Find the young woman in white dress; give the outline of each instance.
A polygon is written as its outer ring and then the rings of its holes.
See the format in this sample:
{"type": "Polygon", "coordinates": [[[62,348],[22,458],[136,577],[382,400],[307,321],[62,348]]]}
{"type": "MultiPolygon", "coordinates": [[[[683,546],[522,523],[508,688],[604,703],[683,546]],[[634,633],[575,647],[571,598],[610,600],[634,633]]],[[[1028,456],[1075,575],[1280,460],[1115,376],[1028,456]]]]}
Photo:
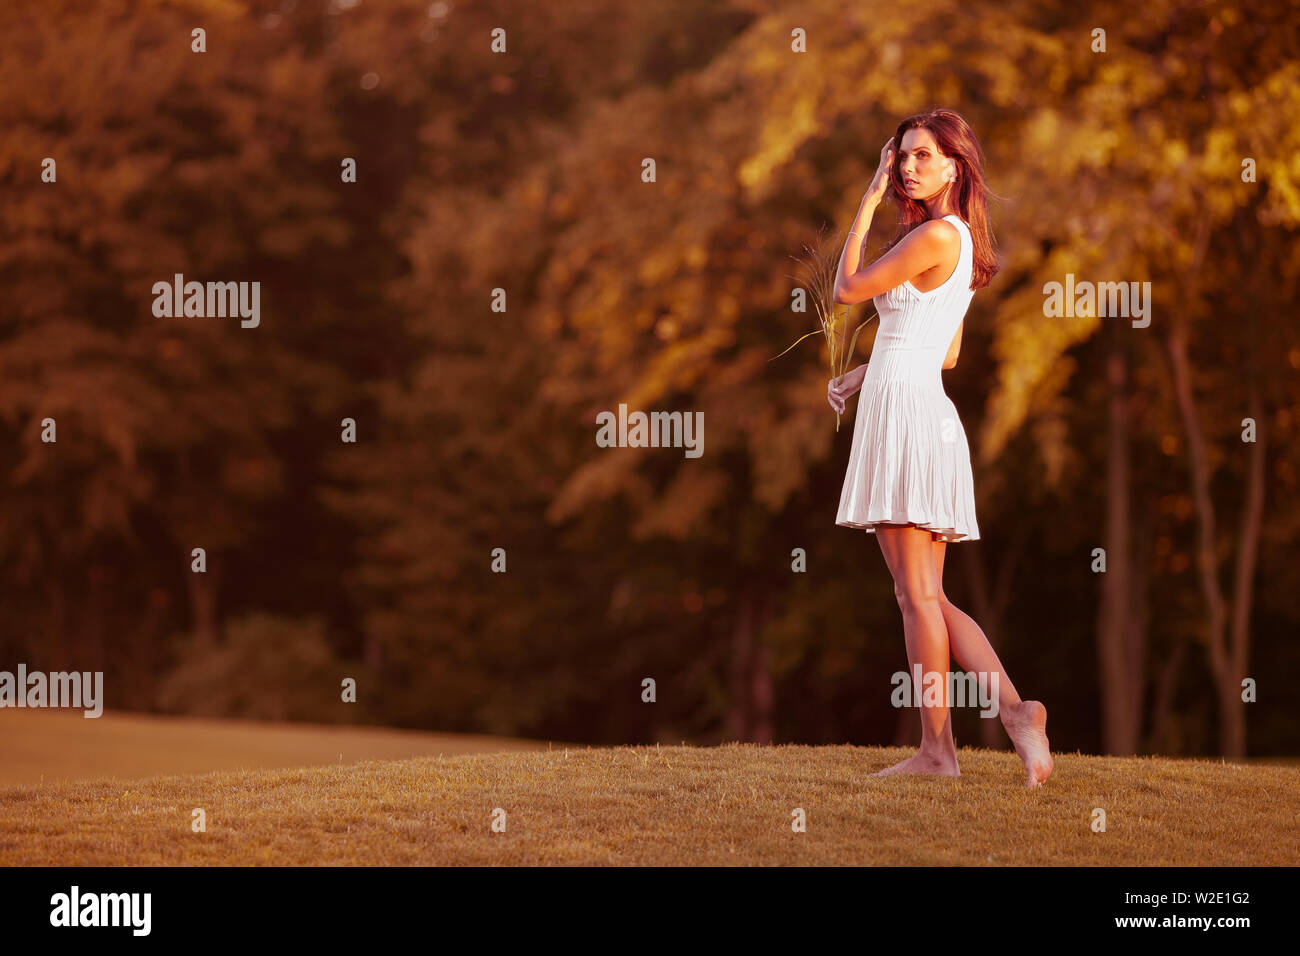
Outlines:
{"type": "MultiPolygon", "coordinates": [[[[978,540],[969,449],[957,412],[942,387],[941,371],[957,364],[964,318],[975,289],[986,287],[998,268],[987,220],[982,151],[965,120],[953,111],[937,110],[906,119],[882,150],[881,161],[845,243],[837,278],[835,301],[850,305],[874,298],[880,322],[869,362],[828,383],[828,402],[841,414],[849,397],[860,391],[850,458],[836,524],[875,533],[893,581],[903,619],[910,674],[936,675],[949,688],[949,652],[963,670],[974,673],[994,695],[1001,721],[1026,768],[1028,788],[1040,786],[1054,768],[1046,732],[1046,708],[1038,701],[1022,701],[980,627],[943,594],[942,575],[946,543],[978,540]],[[858,268],[874,211],[888,192],[900,207],[899,230],[884,254],[865,268],[858,268]]],[[[917,754],[874,775],[902,773],[960,776],[945,693],[945,703],[921,707],[922,742],[917,754]]]]}

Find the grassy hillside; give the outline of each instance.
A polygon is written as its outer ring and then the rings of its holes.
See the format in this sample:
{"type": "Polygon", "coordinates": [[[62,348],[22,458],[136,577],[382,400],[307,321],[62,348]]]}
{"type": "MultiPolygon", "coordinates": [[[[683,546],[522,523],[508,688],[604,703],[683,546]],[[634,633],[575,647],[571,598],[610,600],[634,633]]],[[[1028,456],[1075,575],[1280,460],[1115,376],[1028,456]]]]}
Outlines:
{"type": "Polygon", "coordinates": [[[187,718],[110,713],[89,720],[76,711],[0,709],[0,786],[30,785],[108,776],[128,780],[167,774],[192,774],[225,770],[287,768],[433,755],[546,748],[545,742],[471,735],[441,734],[366,727],[187,718]]]}
{"type": "Polygon", "coordinates": [[[907,754],[890,748],[726,745],[715,747],[577,749],[435,757],[315,768],[164,777],[126,784],[109,780],[0,791],[0,865],[294,864],[876,864],[1284,865],[1300,861],[1300,769],[1150,758],[1128,759],[1057,754],[1054,777],[1039,791],[1025,791],[1020,763],[1012,753],[961,749],[961,779],[867,776],[907,754]],[[207,832],[191,832],[191,810],[206,810],[207,832]],[[807,811],[807,833],[791,832],[793,809],[807,811]],[[1106,810],[1106,833],[1093,832],[1090,823],[1096,807],[1106,810]],[[506,811],[506,832],[490,829],[494,807],[506,811]]]}

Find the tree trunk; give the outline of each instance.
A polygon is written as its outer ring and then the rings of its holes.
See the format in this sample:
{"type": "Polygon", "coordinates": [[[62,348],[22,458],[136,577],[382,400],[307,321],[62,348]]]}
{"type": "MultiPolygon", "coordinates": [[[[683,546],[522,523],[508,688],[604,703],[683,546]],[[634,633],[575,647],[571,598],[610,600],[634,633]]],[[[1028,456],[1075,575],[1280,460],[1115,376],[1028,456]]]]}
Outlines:
{"type": "Polygon", "coordinates": [[[187,576],[191,608],[191,623],[194,634],[206,641],[216,644],[218,632],[216,608],[217,567],[213,555],[208,555],[206,571],[202,573],[187,570],[187,576]]]}
{"type": "MultiPolygon", "coordinates": [[[[1256,443],[1251,450],[1247,494],[1237,558],[1232,634],[1227,635],[1228,611],[1219,578],[1214,504],[1210,495],[1211,471],[1196,407],[1188,356],[1188,333],[1185,321],[1175,312],[1166,346],[1178,407],[1187,440],[1189,468],[1197,523],[1197,563],[1201,590],[1207,606],[1205,636],[1219,707],[1221,753],[1236,760],[1245,757],[1245,727],[1240,682],[1245,675],[1251,588],[1264,495],[1262,422],[1254,377],[1249,369],[1246,378],[1250,381],[1249,406],[1256,423],[1256,443]]],[[[1210,235],[1208,218],[1200,219],[1189,276],[1194,277],[1204,258],[1210,235]]],[[[1247,357],[1253,362],[1254,324],[1248,319],[1247,357]]]]}
{"type": "MultiPolygon", "coordinates": [[[[1237,215],[1235,223],[1240,244],[1250,250],[1251,271],[1246,306],[1246,340],[1243,352],[1245,363],[1244,378],[1247,383],[1247,412],[1255,423],[1255,442],[1249,445],[1246,494],[1234,576],[1231,630],[1231,657],[1236,685],[1226,736],[1233,752],[1245,756],[1247,752],[1245,708],[1237,690],[1249,666],[1250,638],[1250,618],[1253,607],[1254,579],[1266,493],[1266,420],[1260,397],[1258,357],[1260,353],[1259,315],[1265,306],[1257,299],[1266,270],[1259,259],[1259,234],[1243,215],[1237,215]]],[[[1292,276],[1290,293],[1294,293],[1295,280],[1292,276]]]]}
{"type": "Polygon", "coordinates": [[[919,748],[922,736],[919,711],[916,707],[907,706],[898,709],[898,714],[891,743],[896,746],[919,748]]]}
{"type": "Polygon", "coordinates": [[[770,651],[759,639],[772,614],[771,598],[760,598],[756,591],[748,589],[742,594],[733,641],[731,684],[732,694],[728,723],[731,739],[769,745],[773,738],[773,705],[774,695],[770,667],[770,651]]]}
{"type": "Polygon", "coordinates": [[[27,659],[28,667],[44,667],[47,671],[68,670],[70,658],[67,642],[67,608],[62,577],[56,568],[46,579],[46,585],[48,622],[47,641],[36,643],[27,659]]]}
{"type": "Polygon", "coordinates": [[[1111,345],[1107,363],[1107,379],[1109,390],[1109,448],[1108,452],[1105,543],[1106,569],[1102,576],[1097,638],[1098,643],[1104,750],[1110,755],[1136,754],[1143,687],[1134,670],[1134,661],[1141,658],[1142,648],[1133,646],[1133,626],[1129,619],[1132,606],[1129,530],[1130,509],[1128,426],[1127,364],[1119,323],[1110,325],[1111,345]]]}
{"type": "Polygon", "coordinates": [[[158,675],[158,648],[164,643],[166,616],[168,601],[166,592],[159,587],[151,591],[146,601],[141,624],[135,631],[135,639],[133,643],[131,673],[133,677],[128,686],[129,699],[125,703],[126,708],[137,710],[150,710],[154,708],[155,686],[158,675]]]}
{"type": "Polygon", "coordinates": [[[1187,442],[1189,466],[1197,524],[1197,563],[1201,590],[1207,606],[1205,633],[1211,668],[1219,703],[1221,750],[1224,756],[1239,757],[1243,754],[1232,749],[1241,732],[1231,724],[1240,707],[1238,681],[1225,646],[1226,608],[1219,580],[1216,551],[1215,510],[1209,491],[1210,469],[1192,392],[1191,377],[1187,355],[1187,333],[1185,323],[1175,315],[1166,345],[1175,392],[1187,442]]]}
{"type": "Polygon", "coordinates": [[[748,707],[750,688],[749,671],[755,637],[754,630],[754,601],[750,591],[746,588],[740,595],[732,638],[732,651],[730,661],[730,696],[727,726],[729,740],[747,741],[749,733],[749,722],[748,707]]]}
{"type": "Polygon", "coordinates": [[[1135,533],[1129,537],[1131,581],[1127,589],[1128,607],[1125,615],[1126,629],[1125,647],[1131,684],[1135,691],[1135,699],[1129,713],[1135,749],[1142,743],[1142,724],[1145,711],[1145,696],[1147,683],[1149,606],[1148,597],[1149,564],[1153,550],[1153,538],[1156,532],[1154,502],[1149,502],[1142,510],[1142,516],[1136,523],[1135,533]]]}
{"type": "Polygon", "coordinates": [[[383,645],[377,635],[373,634],[373,629],[367,628],[364,636],[363,647],[363,663],[368,672],[375,675],[379,674],[384,665],[383,645]]]}
{"type": "Polygon", "coordinates": [[[1161,753],[1175,753],[1181,749],[1181,742],[1173,738],[1170,716],[1176,691],[1178,678],[1182,662],[1188,642],[1180,638],[1176,644],[1174,650],[1161,669],[1156,681],[1154,696],[1151,740],[1154,751],[1161,753]]]}
{"type": "Polygon", "coordinates": [[[1249,664],[1250,636],[1249,628],[1253,599],[1253,584],[1265,495],[1265,468],[1266,456],[1264,422],[1258,388],[1252,375],[1247,408],[1256,425],[1255,442],[1247,444],[1249,457],[1247,491],[1235,569],[1230,654],[1231,672],[1224,688],[1231,682],[1233,689],[1232,700],[1225,713],[1224,734],[1227,744],[1227,752],[1234,756],[1245,757],[1247,751],[1246,740],[1245,706],[1240,696],[1240,682],[1246,674],[1249,664]]]}
{"type": "Polygon", "coordinates": [[[773,739],[773,689],[770,670],[770,655],[768,647],[760,642],[756,642],[751,680],[752,699],[750,741],[761,744],[771,744],[773,739]]]}
{"type": "Polygon", "coordinates": [[[105,659],[103,634],[104,620],[107,610],[104,598],[109,568],[92,561],[87,570],[87,588],[82,619],[82,633],[81,664],[77,670],[103,671],[105,659]]]}

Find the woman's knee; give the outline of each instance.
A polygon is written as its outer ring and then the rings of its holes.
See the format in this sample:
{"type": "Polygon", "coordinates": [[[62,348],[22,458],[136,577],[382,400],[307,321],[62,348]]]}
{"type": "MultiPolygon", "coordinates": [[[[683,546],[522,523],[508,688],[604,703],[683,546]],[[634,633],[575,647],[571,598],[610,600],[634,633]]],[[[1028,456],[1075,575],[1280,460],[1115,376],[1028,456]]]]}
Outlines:
{"type": "Polygon", "coordinates": [[[895,593],[900,609],[905,611],[930,606],[940,608],[942,591],[936,582],[922,578],[900,582],[895,582],[895,593]]]}

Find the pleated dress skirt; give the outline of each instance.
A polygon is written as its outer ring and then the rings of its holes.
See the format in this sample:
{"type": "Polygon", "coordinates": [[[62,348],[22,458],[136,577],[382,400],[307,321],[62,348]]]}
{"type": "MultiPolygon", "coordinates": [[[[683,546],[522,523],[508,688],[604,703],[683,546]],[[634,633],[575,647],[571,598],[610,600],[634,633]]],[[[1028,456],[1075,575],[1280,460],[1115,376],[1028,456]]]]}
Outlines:
{"type": "Polygon", "coordinates": [[[915,524],[945,541],[979,540],[969,446],[957,410],[942,388],[916,382],[886,379],[868,374],[859,393],[850,457],[836,519],[838,525],[874,532],[877,524],[915,524]]]}

